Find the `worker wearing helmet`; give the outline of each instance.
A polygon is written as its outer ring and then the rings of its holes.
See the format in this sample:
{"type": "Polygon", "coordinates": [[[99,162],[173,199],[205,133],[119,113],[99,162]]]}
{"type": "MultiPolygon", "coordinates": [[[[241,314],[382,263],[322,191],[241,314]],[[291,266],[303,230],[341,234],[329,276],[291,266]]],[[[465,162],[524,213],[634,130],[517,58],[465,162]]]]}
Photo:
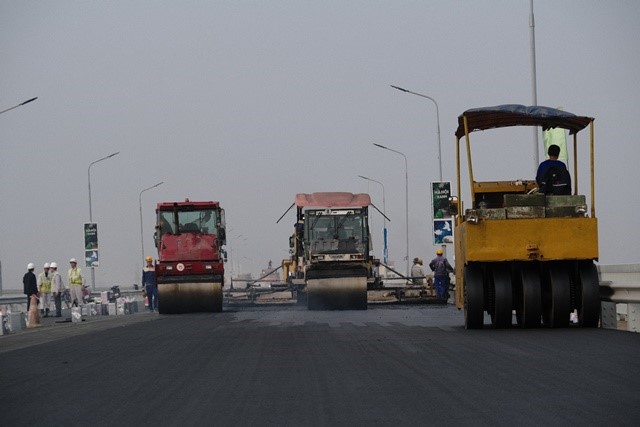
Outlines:
{"type": "Polygon", "coordinates": [[[70,294],[72,301],[72,305],[77,306],[83,302],[83,294],[84,278],[81,271],[77,266],[77,261],[75,258],[71,258],[69,262],[71,267],[68,271],[68,279],[70,294]]]}
{"type": "Polygon", "coordinates": [[[30,262],[27,266],[28,271],[23,277],[23,288],[24,292],[27,296],[27,311],[28,313],[31,301],[31,296],[35,294],[36,295],[38,294],[38,290],[36,277],[33,271],[34,271],[35,265],[30,262]]]}
{"type": "Polygon", "coordinates": [[[64,291],[64,285],[60,274],[57,269],[57,263],[51,261],[50,265],[51,281],[51,288],[54,300],[55,307],[56,313],[55,317],[61,317],[62,298],[62,294],[64,291]]]}
{"type": "Polygon", "coordinates": [[[449,273],[453,272],[453,268],[448,261],[443,255],[442,249],[438,249],[436,253],[437,256],[430,262],[429,266],[434,274],[434,283],[438,299],[445,299],[447,291],[446,287],[447,285],[449,273]]]}
{"type": "Polygon", "coordinates": [[[143,269],[142,276],[142,284],[145,288],[148,300],[148,309],[153,312],[158,310],[158,293],[155,269],[153,265],[153,260],[151,256],[147,256],[145,259],[146,261],[146,265],[143,269]]]}
{"type": "Polygon", "coordinates": [[[43,267],[43,272],[40,273],[37,280],[38,289],[39,291],[42,304],[41,314],[45,317],[49,317],[49,310],[51,295],[51,274],[49,273],[50,267],[50,263],[45,263],[43,267]]]}

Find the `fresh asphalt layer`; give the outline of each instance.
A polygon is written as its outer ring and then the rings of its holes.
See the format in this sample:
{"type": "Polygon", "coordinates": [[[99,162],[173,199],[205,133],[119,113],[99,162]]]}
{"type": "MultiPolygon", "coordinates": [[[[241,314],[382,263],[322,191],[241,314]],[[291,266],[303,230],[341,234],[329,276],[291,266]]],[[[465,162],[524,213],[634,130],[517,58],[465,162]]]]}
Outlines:
{"type": "Polygon", "coordinates": [[[2,425],[292,425],[636,425],[640,417],[640,334],[600,329],[464,330],[462,313],[451,306],[371,306],[365,311],[310,312],[300,307],[226,307],[223,313],[166,316],[148,313],[104,319],[78,324],[56,325],[0,338],[0,412],[2,425]]]}

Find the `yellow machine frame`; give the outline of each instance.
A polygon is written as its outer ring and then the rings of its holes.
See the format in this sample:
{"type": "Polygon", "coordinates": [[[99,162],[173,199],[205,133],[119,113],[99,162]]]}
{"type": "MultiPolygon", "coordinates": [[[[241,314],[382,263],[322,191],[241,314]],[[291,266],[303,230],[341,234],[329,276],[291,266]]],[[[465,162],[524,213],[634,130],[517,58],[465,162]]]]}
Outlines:
{"type": "MultiPolygon", "coordinates": [[[[574,217],[507,219],[485,219],[470,221],[464,214],[464,205],[461,200],[457,205],[457,211],[455,231],[456,277],[456,306],[460,309],[464,307],[464,267],[471,262],[523,261],[598,260],[598,243],[597,220],[595,213],[594,142],[594,119],[579,117],[588,121],[590,132],[590,215],[574,217]]],[[[470,129],[467,117],[464,113],[461,117],[464,131],[462,136],[459,131],[456,136],[457,192],[461,198],[461,165],[460,142],[463,135],[466,143],[467,158],[471,196],[471,206],[476,207],[476,195],[482,193],[527,194],[536,186],[534,181],[522,181],[478,182],[474,181],[469,134],[475,130],[481,130],[485,128],[470,129]]],[[[582,127],[574,127],[572,131],[574,156],[573,167],[573,195],[578,195],[577,134],[582,127]]],[[[504,126],[517,125],[512,123],[504,126]]]]}

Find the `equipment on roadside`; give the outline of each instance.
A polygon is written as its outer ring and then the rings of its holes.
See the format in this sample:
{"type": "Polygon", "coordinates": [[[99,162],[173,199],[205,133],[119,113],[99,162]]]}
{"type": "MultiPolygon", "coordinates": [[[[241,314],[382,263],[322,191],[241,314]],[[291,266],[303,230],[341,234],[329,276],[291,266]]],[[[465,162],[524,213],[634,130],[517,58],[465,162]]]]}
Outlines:
{"type": "Polygon", "coordinates": [[[291,258],[283,261],[283,271],[300,304],[306,302],[308,309],[367,309],[367,282],[374,283],[378,278],[374,273],[374,264],[379,261],[370,256],[371,242],[368,220],[368,207],[372,204],[368,194],[355,194],[343,192],[321,192],[309,194],[297,194],[294,202],[287,212],[295,205],[297,210],[294,232],[290,239],[291,258]]]}
{"type": "Polygon", "coordinates": [[[185,198],[185,202],[171,202],[159,203],[156,210],[157,218],[156,232],[154,237],[158,253],[155,269],[158,287],[159,313],[216,312],[222,311],[224,272],[225,219],[224,212],[217,201],[192,202],[185,198]]]}
{"type": "MultiPolygon", "coordinates": [[[[462,165],[460,143],[465,139],[471,200],[466,205],[455,197],[451,198],[451,210],[455,217],[456,306],[465,310],[465,325],[467,329],[482,328],[485,310],[489,315],[495,328],[509,328],[512,324],[512,310],[516,311],[517,324],[524,328],[539,327],[541,323],[549,327],[569,327],[570,314],[577,309],[580,326],[598,327],[600,307],[598,274],[594,262],[598,257],[598,236],[594,202],[594,143],[593,118],[574,115],[565,111],[539,106],[504,105],[467,110],[459,117],[456,133],[457,181],[457,193],[461,196],[462,165]],[[573,172],[575,185],[568,195],[557,195],[565,190],[538,192],[535,180],[490,181],[480,182],[475,180],[476,168],[472,168],[470,134],[475,131],[514,126],[536,126],[544,129],[557,128],[566,129],[573,138],[573,172]],[[590,212],[588,210],[585,196],[578,193],[578,152],[577,133],[590,126],[590,176],[590,212]]],[[[506,159],[496,152],[492,158],[504,163],[506,159]]],[[[494,160],[491,165],[494,169],[498,163],[494,160]]]]}

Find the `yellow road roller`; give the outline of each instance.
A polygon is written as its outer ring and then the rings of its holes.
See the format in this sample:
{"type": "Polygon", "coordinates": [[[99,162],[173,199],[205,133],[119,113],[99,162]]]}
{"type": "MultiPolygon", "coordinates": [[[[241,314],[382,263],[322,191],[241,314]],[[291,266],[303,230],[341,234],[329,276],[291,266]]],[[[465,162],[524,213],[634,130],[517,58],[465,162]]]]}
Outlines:
{"type": "MultiPolygon", "coordinates": [[[[451,209],[455,217],[455,244],[456,306],[464,310],[465,328],[470,329],[484,328],[485,311],[496,329],[512,327],[514,310],[516,325],[525,329],[543,326],[554,328],[570,326],[570,315],[576,311],[579,326],[598,327],[600,308],[598,275],[594,262],[598,260],[598,236],[594,189],[594,119],[547,107],[515,105],[500,106],[470,109],[459,115],[456,133],[457,197],[451,197],[451,209]],[[503,181],[476,181],[472,154],[474,147],[469,136],[474,132],[515,126],[535,126],[544,129],[565,129],[573,139],[573,167],[566,168],[573,179],[573,185],[548,174],[545,181],[518,179],[503,181]],[[578,186],[578,132],[589,128],[588,136],[590,187],[588,197],[579,193],[578,186]],[[466,148],[466,172],[469,180],[470,200],[464,201],[461,192],[462,173],[461,144],[466,148]],[[555,191],[563,186],[567,191],[555,191]]],[[[507,159],[495,159],[486,169],[493,170],[507,159]]]]}

